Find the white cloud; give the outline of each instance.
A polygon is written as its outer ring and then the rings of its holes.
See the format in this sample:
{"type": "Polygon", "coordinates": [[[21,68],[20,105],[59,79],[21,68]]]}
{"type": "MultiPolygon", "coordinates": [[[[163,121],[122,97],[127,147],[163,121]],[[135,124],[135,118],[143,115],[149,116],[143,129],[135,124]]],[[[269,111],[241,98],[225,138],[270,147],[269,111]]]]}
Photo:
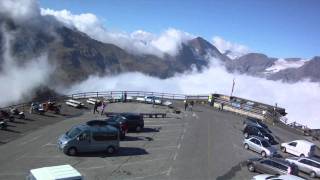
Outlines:
{"type": "MultiPolygon", "coordinates": [[[[215,92],[225,94],[230,94],[233,78],[236,78],[236,82],[234,95],[274,105],[276,102],[280,107],[284,107],[288,113],[289,121],[296,121],[302,124],[306,124],[311,127],[316,128],[320,128],[318,121],[320,114],[317,107],[320,107],[320,89],[319,84],[307,82],[301,82],[293,84],[285,84],[279,81],[272,81],[260,78],[252,77],[244,75],[232,74],[228,73],[224,68],[216,63],[211,65],[209,68],[200,73],[195,71],[187,74],[179,74],[174,77],[162,80],[157,78],[144,75],[140,73],[127,73],[116,76],[99,78],[101,77],[92,76],[82,83],[74,86],[65,92],[69,93],[76,92],[95,91],[118,90],[136,90],[162,92],[173,93],[196,94],[206,94],[215,92]]],[[[215,62],[213,59],[211,62],[215,62]]]]}
{"type": "Polygon", "coordinates": [[[1,0],[0,3],[0,13],[6,16],[8,16],[18,21],[23,21],[30,18],[40,15],[40,12],[37,0],[1,0]]]}
{"type": "Polygon", "coordinates": [[[3,42],[2,42],[4,50],[2,57],[3,59],[2,70],[0,73],[0,81],[1,83],[0,94],[5,95],[0,97],[0,105],[3,106],[9,105],[16,102],[20,100],[27,95],[27,97],[31,97],[32,90],[42,84],[46,84],[49,77],[54,68],[48,64],[47,55],[45,54],[35,58],[29,60],[23,66],[17,63],[14,58],[11,54],[11,42],[14,38],[11,34],[7,32],[2,27],[2,31],[3,42]]]}
{"type": "Polygon", "coordinates": [[[169,28],[161,34],[157,35],[141,30],[136,31],[131,33],[119,32],[115,32],[109,31],[104,27],[102,22],[93,14],[87,13],[76,15],[67,10],[63,10],[57,11],[50,9],[41,9],[41,15],[52,15],[58,20],[69,26],[77,28],[78,30],[87,34],[91,37],[102,42],[114,44],[132,53],[137,54],[153,54],[162,57],[166,53],[173,56],[176,55],[182,43],[187,41],[193,38],[194,36],[190,34],[173,28],[169,28]]]}
{"type": "Polygon", "coordinates": [[[234,59],[250,52],[250,49],[247,47],[243,45],[224,40],[224,39],[218,36],[214,36],[212,41],[213,45],[218,48],[219,51],[223,53],[224,53],[228,51],[230,52],[227,54],[229,58],[234,59]]]}

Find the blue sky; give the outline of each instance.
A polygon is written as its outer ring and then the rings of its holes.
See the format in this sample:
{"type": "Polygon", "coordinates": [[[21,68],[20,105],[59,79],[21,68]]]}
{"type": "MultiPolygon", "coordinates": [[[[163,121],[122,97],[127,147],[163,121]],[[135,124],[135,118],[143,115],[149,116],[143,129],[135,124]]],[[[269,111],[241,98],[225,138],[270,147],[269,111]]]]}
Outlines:
{"type": "Polygon", "coordinates": [[[102,19],[108,29],[130,32],[140,29],[155,33],[159,33],[170,27],[185,31],[204,38],[211,41],[213,36],[219,36],[229,41],[245,45],[254,51],[261,52],[274,57],[298,57],[309,58],[320,54],[320,0],[217,0],[213,1],[195,0],[183,0],[179,1],[165,0],[58,0],[39,0],[41,8],[48,8],[56,10],[66,9],[75,14],[86,13],[92,13],[102,19]]]}

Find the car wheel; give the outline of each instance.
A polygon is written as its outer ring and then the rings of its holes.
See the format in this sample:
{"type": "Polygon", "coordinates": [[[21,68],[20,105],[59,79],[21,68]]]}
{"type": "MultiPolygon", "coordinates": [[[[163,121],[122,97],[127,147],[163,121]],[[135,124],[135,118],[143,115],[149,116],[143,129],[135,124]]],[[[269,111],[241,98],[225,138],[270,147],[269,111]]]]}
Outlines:
{"type": "Polygon", "coordinates": [[[248,133],[244,133],[244,137],[247,138],[249,137],[248,133]]]}
{"type": "Polygon", "coordinates": [[[264,157],[266,157],[266,152],[264,151],[261,152],[262,157],[266,158],[264,157]]]}
{"type": "Polygon", "coordinates": [[[75,156],[77,153],[77,149],[73,147],[72,147],[67,150],[67,154],[71,156],[75,156]]]}
{"type": "Polygon", "coordinates": [[[316,174],[313,170],[310,174],[311,179],[312,178],[315,178],[316,176],[316,174]]]}
{"type": "Polygon", "coordinates": [[[137,132],[140,132],[142,130],[141,126],[137,126],[136,129],[137,132]]]}
{"type": "Polygon", "coordinates": [[[303,154],[301,154],[300,157],[304,158],[306,156],[303,154]]]}
{"type": "Polygon", "coordinates": [[[248,150],[249,148],[248,144],[246,144],[245,143],[244,148],[248,150]]]}
{"type": "Polygon", "coordinates": [[[286,153],[286,148],[284,147],[282,147],[280,148],[283,153],[286,153]]]}
{"type": "Polygon", "coordinates": [[[250,172],[254,172],[255,170],[255,166],[254,168],[253,164],[249,164],[248,167],[248,169],[250,172]]]}
{"type": "Polygon", "coordinates": [[[116,153],[115,152],[115,148],[113,146],[109,146],[107,149],[107,153],[110,154],[116,153]]]}

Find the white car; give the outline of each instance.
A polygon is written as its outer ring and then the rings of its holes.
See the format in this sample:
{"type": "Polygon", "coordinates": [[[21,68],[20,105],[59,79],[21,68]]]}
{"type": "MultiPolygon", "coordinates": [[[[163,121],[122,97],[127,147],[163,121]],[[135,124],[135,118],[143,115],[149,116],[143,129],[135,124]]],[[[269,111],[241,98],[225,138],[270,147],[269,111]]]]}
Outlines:
{"type": "Polygon", "coordinates": [[[155,104],[162,104],[162,102],[160,98],[153,96],[145,96],[145,102],[148,103],[152,104],[153,102],[153,100],[154,98],[155,104]]]}
{"type": "Polygon", "coordinates": [[[48,167],[44,167],[36,169],[31,169],[29,175],[25,178],[28,180],[67,180],[65,179],[72,180],[83,180],[83,176],[74,168],[72,166],[67,164],[67,165],[54,166],[48,167]]]}
{"type": "Polygon", "coordinates": [[[275,175],[263,174],[259,174],[261,175],[257,175],[252,178],[252,180],[303,180],[305,179],[292,175],[275,175]]]}
{"type": "Polygon", "coordinates": [[[305,157],[311,157],[313,156],[316,149],[316,145],[308,141],[304,140],[294,140],[296,141],[286,142],[281,144],[280,147],[281,151],[285,153],[289,153],[296,156],[305,157]]]}

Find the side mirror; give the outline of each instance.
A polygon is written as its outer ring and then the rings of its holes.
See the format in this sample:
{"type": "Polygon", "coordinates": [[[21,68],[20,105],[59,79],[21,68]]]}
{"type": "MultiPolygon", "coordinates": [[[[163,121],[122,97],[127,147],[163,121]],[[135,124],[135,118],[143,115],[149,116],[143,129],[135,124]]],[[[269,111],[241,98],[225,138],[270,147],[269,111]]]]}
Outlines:
{"type": "Polygon", "coordinates": [[[79,136],[76,138],[78,142],[79,140],[80,142],[80,137],[79,136]]]}

